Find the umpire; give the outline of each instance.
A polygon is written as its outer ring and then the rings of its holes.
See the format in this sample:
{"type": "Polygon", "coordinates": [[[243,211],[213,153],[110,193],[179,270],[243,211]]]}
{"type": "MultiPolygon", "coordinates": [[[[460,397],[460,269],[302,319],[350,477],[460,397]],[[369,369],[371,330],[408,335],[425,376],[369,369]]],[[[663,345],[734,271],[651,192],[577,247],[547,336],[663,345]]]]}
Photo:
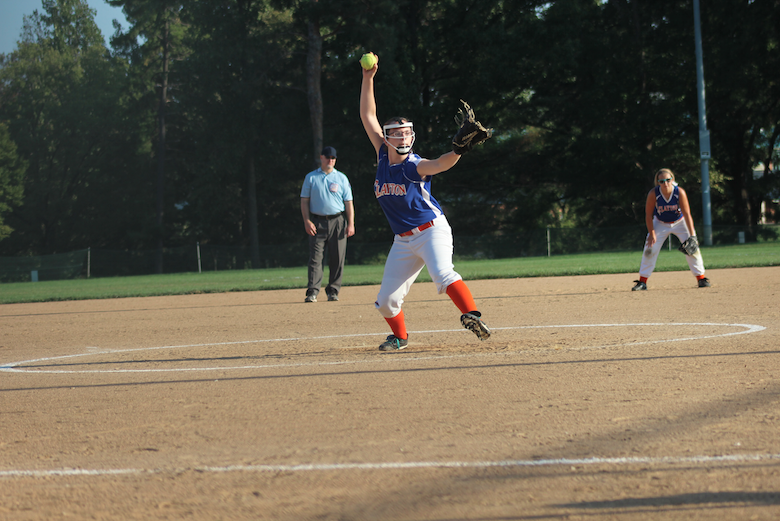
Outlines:
{"type": "Polygon", "coordinates": [[[321,167],[307,174],[304,180],[301,192],[301,210],[305,230],[309,237],[308,283],[305,302],[316,302],[323,278],[323,258],[325,247],[328,246],[329,283],[325,289],[329,301],[338,301],[345,259],[347,238],[355,235],[353,197],[350,183],[346,175],[335,169],[337,154],[335,147],[325,146],[320,155],[321,167]]]}

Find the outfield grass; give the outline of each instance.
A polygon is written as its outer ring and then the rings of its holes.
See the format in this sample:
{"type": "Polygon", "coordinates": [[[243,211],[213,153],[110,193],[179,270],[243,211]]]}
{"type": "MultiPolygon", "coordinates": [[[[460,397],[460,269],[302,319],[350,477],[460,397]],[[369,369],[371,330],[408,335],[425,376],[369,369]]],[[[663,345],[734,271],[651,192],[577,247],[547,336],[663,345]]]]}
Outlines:
{"type": "MultiPolygon", "coordinates": [[[[153,296],[166,295],[305,288],[307,283],[307,267],[172,274],[0,284],[0,304],[51,301],[153,296]]],[[[456,269],[466,280],[622,273],[636,275],[641,259],[641,251],[634,251],[487,260],[455,260],[456,269]]],[[[707,269],[773,266],[780,265],[780,243],[759,243],[718,247],[703,248],[705,265],[707,269]]],[[[344,286],[380,284],[382,275],[383,265],[361,266],[345,267],[344,286]]],[[[659,256],[656,271],[683,271],[688,269],[684,256],[675,250],[669,251],[665,248],[659,256]]],[[[423,270],[417,281],[431,281],[427,271],[423,270]]]]}

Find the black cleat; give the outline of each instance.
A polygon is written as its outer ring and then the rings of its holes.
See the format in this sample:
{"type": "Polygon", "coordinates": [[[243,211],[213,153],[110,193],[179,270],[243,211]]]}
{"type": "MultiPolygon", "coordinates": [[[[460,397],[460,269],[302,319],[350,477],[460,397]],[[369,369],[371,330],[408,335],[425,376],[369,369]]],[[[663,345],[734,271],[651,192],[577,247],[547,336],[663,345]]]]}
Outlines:
{"type": "Polygon", "coordinates": [[[407,347],[408,343],[408,339],[402,339],[398,338],[393,335],[389,335],[383,343],[379,345],[379,350],[384,351],[388,351],[401,350],[407,347]]]}
{"type": "Polygon", "coordinates": [[[461,322],[464,328],[471,330],[479,339],[483,341],[487,339],[491,336],[491,332],[481,319],[481,314],[477,311],[474,312],[466,313],[461,316],[461,322]]]}

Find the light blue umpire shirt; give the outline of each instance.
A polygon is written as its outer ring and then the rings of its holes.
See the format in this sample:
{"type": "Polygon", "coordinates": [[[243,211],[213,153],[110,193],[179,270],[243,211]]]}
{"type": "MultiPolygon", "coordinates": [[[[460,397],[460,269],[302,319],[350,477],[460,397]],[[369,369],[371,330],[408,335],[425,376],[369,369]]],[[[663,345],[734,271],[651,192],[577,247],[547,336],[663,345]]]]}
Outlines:
{"type": "Polygon", "coordinates": [[[346,175],[336,169],[328,174],[319,168],[306,175],[303,183],[300,198],[310,198],[309,205],[310,213],[323,216],[338,214],[344,212],[345,208],[344,201],[353,201],[353,196],[350,183],[346,175]]]}

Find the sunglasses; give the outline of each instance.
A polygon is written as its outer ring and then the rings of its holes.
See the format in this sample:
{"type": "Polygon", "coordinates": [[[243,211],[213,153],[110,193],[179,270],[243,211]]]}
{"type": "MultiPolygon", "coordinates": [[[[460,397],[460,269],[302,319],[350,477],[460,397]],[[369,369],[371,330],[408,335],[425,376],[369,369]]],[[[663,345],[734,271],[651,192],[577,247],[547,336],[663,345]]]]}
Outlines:
{"type": "Polygon", "coordinates": [[[665,178],[667,179],[659,179],[658,182],[660,184],[668,183],[674,181],[670,178],[665,178]]]}

